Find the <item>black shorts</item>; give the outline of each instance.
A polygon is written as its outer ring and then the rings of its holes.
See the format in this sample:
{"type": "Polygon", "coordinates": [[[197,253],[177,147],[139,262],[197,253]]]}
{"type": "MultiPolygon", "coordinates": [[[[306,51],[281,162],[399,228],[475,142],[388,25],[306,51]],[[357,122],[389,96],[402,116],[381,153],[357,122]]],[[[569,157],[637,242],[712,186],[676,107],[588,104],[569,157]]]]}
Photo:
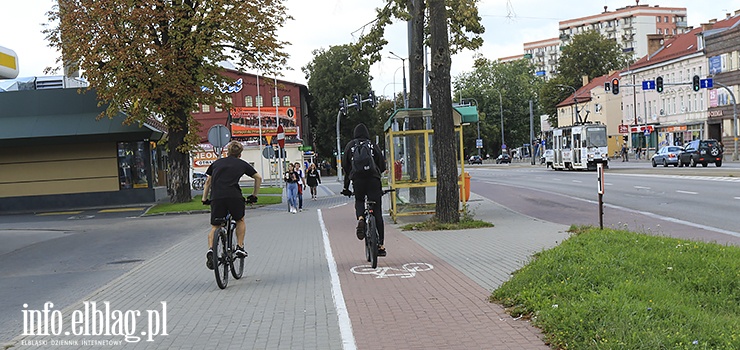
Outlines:
{"type": "Polygon", "coordinates": [[[216,218],[226,218],[227,213],[231,213],[233,219],[237,221],[241,220],[244,216],[245,212],[245,201],[244,197],[236,197],[232,198],[224,198],[211,200],[211,225],[218,225],[215,221],[216,218]]]}

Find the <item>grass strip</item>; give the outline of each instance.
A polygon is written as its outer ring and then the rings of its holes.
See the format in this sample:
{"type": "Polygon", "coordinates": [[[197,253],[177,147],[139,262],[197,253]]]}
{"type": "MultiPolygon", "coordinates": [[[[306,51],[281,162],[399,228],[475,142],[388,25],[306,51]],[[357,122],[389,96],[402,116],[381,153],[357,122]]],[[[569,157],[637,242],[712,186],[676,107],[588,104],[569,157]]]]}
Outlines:
{"type": "Polygon", "coordinates": [[[545,333],[548,342],[557,349],[740,349],[740,247],[722,245],[640,234],[626,231],[573,226],[574,235],[555,248],[538,253],[530,263],[515,273],[510,280],[492,293],[491,301],[502,304],[514,317],[521,316],[528,318],[545,333]]]}

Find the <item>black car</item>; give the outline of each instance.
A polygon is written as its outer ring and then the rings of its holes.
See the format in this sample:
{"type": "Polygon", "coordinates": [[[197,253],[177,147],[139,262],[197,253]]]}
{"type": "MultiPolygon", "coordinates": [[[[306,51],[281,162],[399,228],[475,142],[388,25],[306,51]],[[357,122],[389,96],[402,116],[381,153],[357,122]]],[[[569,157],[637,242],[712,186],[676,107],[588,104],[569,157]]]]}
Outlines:
{"type": "Polygon", "coordinates": [[[483,160],[481,156],[475,155],[471,156],[470,155],[469,161],[468,159],[469,164],[482,164],[483,160]]]}
{"type": "Polygon", "coordinates": [[[503,153],[496,158],[496,164],[511,163],[511,157],[509,154],[505,153],[503,153]]]}
{"type": "Polygon", "coordinates": [[[718,141],[713,139],[708,139],[704,140],[694,140],[685,145],[684,150],[679,156],[679,167],[688,166],[696,167],[697,164],[701,164],[705,168],[709,163],[713,163],[718,167],[722,166],[723,152],[722,147],[718,141]]]}

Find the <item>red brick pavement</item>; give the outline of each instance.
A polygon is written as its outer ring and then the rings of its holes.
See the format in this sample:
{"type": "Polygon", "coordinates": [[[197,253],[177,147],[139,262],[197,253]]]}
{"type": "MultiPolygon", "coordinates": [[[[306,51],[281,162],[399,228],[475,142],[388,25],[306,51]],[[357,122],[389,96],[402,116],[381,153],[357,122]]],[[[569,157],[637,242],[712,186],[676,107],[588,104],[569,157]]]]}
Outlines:
{"type": "MultiPolygon", "coordinates": [[[[526,321],[515,320],[505,313],[501,306],[487,302],[490,292],[468,278],[464,274],[412,241],[390,225],[386,224],[386,244],[388,256],[379,260],[378,268],[389,268],[402,269],[403,264],[416,263],[427,263],[433,266],[432,270],[416,272],[415,277],[405,278],[394,276],[382,278],[371,274],[356,274],[351,271],[352,267],[368,264],[364,258],[364,245],[356,239],[352,205],[346,205],[326,210],[323,215],[336,261],[342,290],[346,303],[358,349],[550,349],[544,343],[542,333],[526,321]]],[[[388,274],[403,272],[389,269],[388,274]]]]}

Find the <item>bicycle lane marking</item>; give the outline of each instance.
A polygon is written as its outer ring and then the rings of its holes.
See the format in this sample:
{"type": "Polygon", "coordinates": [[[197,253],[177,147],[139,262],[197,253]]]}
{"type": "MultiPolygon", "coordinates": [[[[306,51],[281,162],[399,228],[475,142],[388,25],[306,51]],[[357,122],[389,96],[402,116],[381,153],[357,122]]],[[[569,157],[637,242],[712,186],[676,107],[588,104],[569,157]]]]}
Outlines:
{"type": "Polygon", "coordinates": [[[331,209],[324,209],[323,216],[348,314],[351,321],[353,335],[358,349],[371,349],[381,347],[466,349],[499,347],[508,348],[547,349],[540,332],[526,322],[513,320],[499,305],[487,302],[490,292],[445,261],[421,246],[402,233],[392,224],[386,224],[386,234],[385,245],[389,256],[379,259],[378,268],[373,270],[367,266],[364,251],[364,244],[355,237],[355,223],[352,205],[331,209]]]}
{"type": "Polygon", "coordinates": [[[357,349],[355,340],[353,335],[351,322],[342,292],[339,277],[337,271],[337,265],[334,259],[328,234],[323,218],[322,210],[318,208],[318,218],[322,232],[324,248],[330,275],[332,296],[333,301],[337,312],[338,322],[343,349],[348,350],[353,350],[357,349]]]}

